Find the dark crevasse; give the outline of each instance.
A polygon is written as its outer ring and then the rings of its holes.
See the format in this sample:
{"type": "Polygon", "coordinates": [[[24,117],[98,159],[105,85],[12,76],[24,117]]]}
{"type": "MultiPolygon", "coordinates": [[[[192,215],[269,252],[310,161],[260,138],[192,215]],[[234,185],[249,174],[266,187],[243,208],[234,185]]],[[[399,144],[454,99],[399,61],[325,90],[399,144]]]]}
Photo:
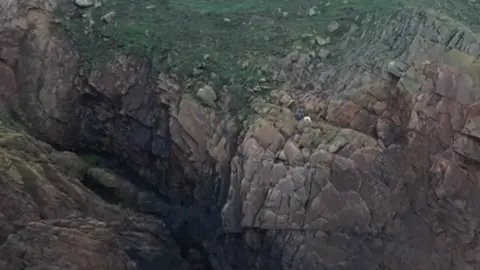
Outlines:
{"type": "MultiPolygon", "coordinates": [[[[111,100],[98,91],[85,79],[83,83],[84,92],[79,97],[78,112],[81,123],[78,128],[76,144],[73,150],[83,156],[93,155],[100,158],[100,163],[93,166],[110,168],[142,193],[141,200],[133,201],[124,201],[112,187],[107,187],[87,174],[83,180],[84,184],[107,202],[151,215],[165,222],[171,233],[172,237],[181,250],[181,256],[198,270],[260,269],[281,269],[279,257],[273,258],[273,244],[254,250],[248,246],[242,233],[228,234],[224,233],[220,212],[226,200],[230,184],[230,167],[228,163],[215,173],[215,163],[212,159],[206,163],[208,175],[199,172],[199,179],[190,179],[186,177],[180,160],[171,153],[173,148],[169,126],[170,117],[168,106],[163,106],[147,109],[154,110],[155,119],[146,121],[154,122],[154,126],[148,126],[127,114],[111,113],[121,111],[121,100],[111,100]]],[[[168,256],[151,258],[143,257],[141,249],[134,247],[126,251],[136,262],[140,269],[154,269],[160,265],[170,265],[170,269],[178,268],[178,261],[168,262],[168,256]]],[[[238,131],[228,138],[230,153],[234,153],[237,147],[238,131]]]]}
{"type": "MultiPolygon", "coordinates": [[[[187,261],[197,269],[202,270],[245,269],[255,269],[256,254],[250,250],[243,239],[241,234],[233,235],[224,234],[220,214],[221,208],[216,204],[216,200],[204,200],[200,202],[195,202],[188,207],[172,204],[158,196],[153,195],[144,198],[144,200],[132,204],[128,204],[115,194],[115,190],[105,186],[86,175],[83,180],[84,185],[110,203],[119,205],[157,217],[165,222],[171,233],[172,238],[180,248],[182,258],[187,261]]],[[[154,258],[144,258],[139,250],[130,248],[127,252],[131,258],[135,260],[140,269],[154,269],[160,265],[175,265],[176,262],[167,262],[169,256],[154,258]]],[[[116,166],[109,167],[114,171],[130,176],[130,180],[138,181],[142,179],[131,172],[126,172],[119,161],[116,166]]]]}
{"type": "MultiPolygon", "coordinates": [[[[253,250],[246,244],[243,233],[233,234],[224,234],[220,213],[221,207],[219,200],[217,191],[221,187],[214,187],[211,193],[212,199],[205,198],[199,201],[195,201],[187,207],[172,204],[154,193],[150,196],[144,196],[143,200],[130,205],[125,203],[117,196],[113,190],[86,176],[83,181],[86,186],[100,196],[106,201],[157,217],[165,222],[171,233],[173,239],[180,248],[182,258],[199,270],[258,269],[280,269],[279,255],[273,252],[274,244],[268,244],[260,250],[253,250]]],[[[154,269],[160,265],[170,265],[170,269],[176,269],[177,261],[170,262],[169,256],[150,258],[143,257],[140,249],[128,249],[127,254],[136,261],[140,269],[154,269]]],[[[131,171],[127,171],[120,161],[116,161],[110,155],[108,167],[126,177],[131,181],[137,183],[142,181],[140,177],[131,171]]],[[[148,193],[148,187],[142,185],[141,189],[148,193]]],[[[210,179],[202,179],[214,181],[215,175],[210,179]]],[[[179,166],[170,168],[180,170],[179,166]]]]}

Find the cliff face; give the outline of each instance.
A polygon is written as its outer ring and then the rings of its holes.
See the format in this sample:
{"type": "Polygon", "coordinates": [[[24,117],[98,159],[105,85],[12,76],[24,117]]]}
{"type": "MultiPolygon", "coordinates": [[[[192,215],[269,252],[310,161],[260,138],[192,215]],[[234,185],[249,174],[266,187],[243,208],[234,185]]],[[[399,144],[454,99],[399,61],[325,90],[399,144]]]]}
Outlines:
{"type": "MultiPolygon", "coordinates": [[[[1,185],[0,230],[1,230],[0,265],[2,269],[149,269],[161,262],[174,269],[190,269],[188,264],[180,255],[180,248],[172,239],[164,222],[151,216],[123,209],[119,205],[109,204],[85,186],[88,176],[100,173],[101,181],[108,181],[108,174],[99,169],[90,167],[81,159],[73,153],[56,151],[49,145],[39,141],[24,133],[17,127],[6,128],[6,123],[2,122],[0,155],[2,160],[0,181],[1,185]]],[[[118,193],[128,194],[127,189],[118,193]]]]}
{"type": "Polygon", "coordinates": [[[380,27],[377,21],[370,30],[352,28],[343,38],[343,49],[351,48],[339,65],[317,65],[321,59],[295,51],[282,61],[286,68],[294,71],[295,79],[311,86],[309,90],[287,88],[254,100],[251,118],[243,126],[223,116],[214,108],[205,106],[185,92],[175,76],[154,73],[149,60],[137,56],[120,54],[103,68],[96,70],[84,69],[71,44],[57,36],[51,11],[60,1],[9,0],[0,3],[0,216],[0,269],[156,269],[160,265],[174,269],[477,269],[480,265],[477,255],[478,207],[476,200],[480,136],[477,131],[480,88],[478,61],[480,42],[476,35],[462,26],[436,13],[413,10],[396,14],[380,27]],[[313,121],[298,121],[293,113],[300,107],[313,121]]]}
{"type": "Polygon", "coordinates": [[[478,267],[478,262],[468,254],[476,254],[476,234],[475,179],[478,172],[476,153],[477,142],[475,133],[478,84],[467,70],[474,67],[460,68],[436,62],[422,62],[410,68],[420,89],[413,93],[391,84],[368,86],[340,101],[330,100],[326,114],[331,124],[319,122],[297,123],[292,112],[273,104],[262,110],[261,117],[250,128],[232,163],[232,182],[229,199],[223,210],[224,223],[231,232],[246,232],[249,246],[262,249],[262,239],[273,239],[275,244],[282,247],[283,266],[287,269],[301,266],[307,269],[333,269],[343,267],[348,269],[471,269],[478,267]]]}

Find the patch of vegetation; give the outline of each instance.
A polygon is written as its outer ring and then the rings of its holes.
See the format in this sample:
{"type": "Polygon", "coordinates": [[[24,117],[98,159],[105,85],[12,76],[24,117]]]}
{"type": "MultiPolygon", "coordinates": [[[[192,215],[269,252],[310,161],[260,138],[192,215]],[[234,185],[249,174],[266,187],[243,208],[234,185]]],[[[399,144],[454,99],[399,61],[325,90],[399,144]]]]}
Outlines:
{"type": "Polygon", "coordinates": [[[480,29],[480,20],[478,16],[480,9],[480,2],[469,0],[427,0],[426,3],[422,1],[419,4],[417,1],[417,5],[423,5],[432,9],[438,11],[447,15],[454,19],[464,23],[471,29],[478,32],[480,29]]]}
{"type": "Polygon", "coordinates": [[[132,52],[148,57],[157,71],[173,72],[180,76],[187,88],[193,90],[206,83],[212,85],[218,92],[224,89],[234,96],[235,104],[231,105],[232,110],[245,109],[253,92],[257,95],[262,94],[282,83],[275,75],[280,69],[278,61],[294,49],[299,50],[314,51],[324,46],[318,42],[319,38],[329,35],[333,43],[338,36],[327,33],[328,24],[334,21],[339,22],[342,30],[346,31],[351,21],[360,22],[362,16],[373,13],[386,15],[404,8],[407,2],[399,0],[388,1],[384,0],[325,1],[311,0],[208,0],[105,0],[100,6],[87,9],[72,8],[70,11],[58,13],[66,34],[72,39],[81,57],[92,67],[97,67],[107,62],[114,52],[132,52]],[[102,16],[110,12],[115,12],[114,18],[108,23],[102,22],[102,16]]]}
{"type": "MultiPolygon", "coordinates": [[[[359,0],[352,4],[342,4],[339,0],[328,4],[310,0],[289,1],[279,0],[268,1],[199,0],[190,1],[156,0],[137,1],[129,0],[109,0],[100,7],[90,10],[87,17],[81,10],[75,10],[65,21],[66,30],[74,40],[77,47],[87,61],[103,63],[102,57],[114,51],[131,51],[148,55],[153,59],[157,67],[172,69],[192,74],[195,70],[215,72],[221,78],[237,74],[244,61],[253,60],[262,60],[262,58],[282,56],[291,49],[294,42],[299,40],[306,33],[315,33],[322,35],[329,22],[344,18],[349,9],[359,13],[371,12],[380,10],[377,4],[386,0],[359,0]],[[112,22],[107,24],[101,22],[101,17],[112,10],[117,14],[112,22]],[[310,9],[315,10],[316,16],[308,16],[310,9]]],[[[247,69],[234,77],[253,77],[252,70],[247,69]]],[[[389,10],[396,6],[389,1],[389,10]]]]}

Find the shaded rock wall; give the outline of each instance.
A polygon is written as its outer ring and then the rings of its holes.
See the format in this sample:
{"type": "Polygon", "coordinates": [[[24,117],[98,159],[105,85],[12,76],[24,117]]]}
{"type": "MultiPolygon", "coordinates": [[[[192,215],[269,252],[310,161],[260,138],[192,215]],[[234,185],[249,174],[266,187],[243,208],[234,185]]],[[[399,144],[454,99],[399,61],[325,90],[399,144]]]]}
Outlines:
{"type": "Polygon", "coordinates": [[[175,269],[190,269],[189,264],[181,257],[180,249],[172,239],[165,223],[148,215],[136,213],[107,203],[100,197],[85,187],[83,180],[89,166],[75,154],[68,152],[57,152],[49,145],[39,141],[26,134],[18,127],[9,127],[3,118],[0,133],[0,154],[1,158],[0,175],[0,266],[4,269],[23,269],[27,268],[56,269],[149,269],[159,261],[175,269]],[[127,256],[132,254],[139,254],[136,256],[127,256]]]}

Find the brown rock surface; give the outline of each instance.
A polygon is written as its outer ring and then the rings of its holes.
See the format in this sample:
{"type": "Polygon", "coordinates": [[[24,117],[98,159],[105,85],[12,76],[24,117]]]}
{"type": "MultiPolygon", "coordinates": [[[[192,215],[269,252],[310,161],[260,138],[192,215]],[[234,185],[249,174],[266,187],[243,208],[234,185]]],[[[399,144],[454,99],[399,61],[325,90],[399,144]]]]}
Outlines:
{"type": "Polygon", "coordinates": [[[180,256],[180,250],[174,243],[164,223],[152,217],[132,212],[107,203],[82,184],[88,166],[75,154],[67,152],[57,152],[49,145],[35,139],[21,131],[19,127],[7,128],[3,121],[0,133],[0,262],[2,269],[143,269],[141,260],[136,261],[127,255],[133,252],[143,252],[142,256],[152,260],[169,257],[171,265],[175,269],[188,269],[188,264],[180,256]]]}
{"type": "MultiPolygon", "coordinates": [[[[470,73],[464,63],[436,55],[434,60],[417,62],[413,65],[420,87],[414,94],[391,83],[368,85],[344,98],[329,101],[325,120],[331,123],[314,122],[308,127],[299,125],[272,148],[256,135],[262,126],[253,126],[245,137],[232,164],[232,182],[228,200],[223,210],[224,225],[233,232],[248,230],[266,232],[248,236],[253,249],[260,239],[273,238],[275,243],[283,247],[283,264],[285,269],[300,269],[300,265],[307,265],[305,269],[353,269],[358,266],[362,269],[475,269],[480,267],[480,262],[472,256],[478,248],[476,233],[478,229],[476,193],[478,189],[476,182],[480,148],[477,136],[477,104],[480,85],[470,73]],[[311,155],[306,157],[304,164],[290,157],[300,155],[297,146],[310,148],[311,155]]],[[[276,121],[291,113],[288,109],[260,111],[258,118],[269,119],[263,126],[275,126],[276,121]]],[[[264,138],[275,138],[280,132],[280,128],[262,131],[264,138]]]]}
{"type": "MultiPolygon", "coordinates": [[[[316,77],[311,92],[280,91],[267,100],[257,99],[253,105],[255,113],[242,131],[234,121],[222,118],[215,109],[205,107],[183,92],[174,76],[163,74],[154,77],[147,60],[131,55],[119,55],[102,70],[81,70],[73,50],[66,42],[53,35],[51,11],[58,1],[0,0],[0,96],[1,100],[0,147],[0,269],[149,269],[163,265],[169,269],[465,269],[480,269],[478,233],[480,205],[477,201],[479,166],[480,84],[478,70],[479,40],[473,33],[435,15],[416,11],[413,16],[399,16],[385,27],[385,31],[366,34],[371,40],[344,57],[357,58],[360,53],[371,57],[380,51],[372,43],[381,38],[406,64],[400,69],[389,72],[388,80],[366,67],[338,65],[327,72],[310,70],[316,77]],[[53,148],[100,152],[130,169],[130,174],[88,164],[74,153],[53,148]],[[25,133],[20,126],[9,126],[6,109],[10,110],[37,139],[25,133]],[[311,123],[294,119],[294,110],[301,107],[313,119],[311,123]],[[222,208],[222,221],[217,215],[217,206],[222,208]],[[433,46],[438,54],[425,54],[433,46]],[[344,92],[327,94],[329,88],[344,92]],[[340,69],[343,78],[334,78],[340,69]],[[398,31],[399,23],[407,26],[398,31]]],[[[292,53],[298,81],[313,80],[301,72],[315,59],[292,53]]]]}

